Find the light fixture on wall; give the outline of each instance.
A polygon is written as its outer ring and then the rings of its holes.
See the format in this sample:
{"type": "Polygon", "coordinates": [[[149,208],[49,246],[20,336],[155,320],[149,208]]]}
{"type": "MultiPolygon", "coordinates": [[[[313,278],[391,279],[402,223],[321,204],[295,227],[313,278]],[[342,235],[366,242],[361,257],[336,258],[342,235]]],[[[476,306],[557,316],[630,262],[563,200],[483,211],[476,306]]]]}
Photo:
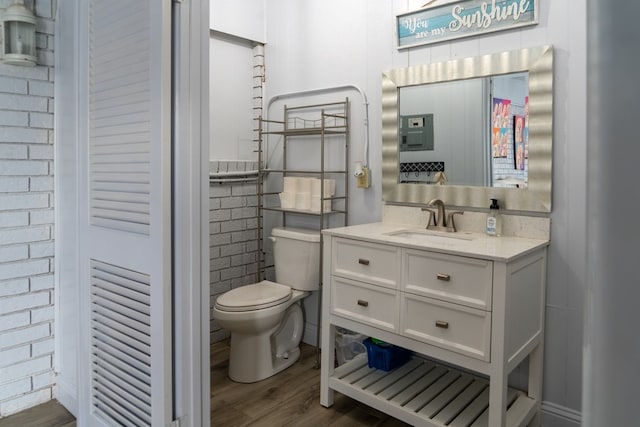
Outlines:
{"type": "Polygon", "coordinates": [[[24,5],[24,0],[16,0],[14,4],[5,9],[4,11],[0,10],[0,62],[11,65],[30,66],[35,66],[37,62],[36,51],[36,20],[33,12],[24,5]]]}

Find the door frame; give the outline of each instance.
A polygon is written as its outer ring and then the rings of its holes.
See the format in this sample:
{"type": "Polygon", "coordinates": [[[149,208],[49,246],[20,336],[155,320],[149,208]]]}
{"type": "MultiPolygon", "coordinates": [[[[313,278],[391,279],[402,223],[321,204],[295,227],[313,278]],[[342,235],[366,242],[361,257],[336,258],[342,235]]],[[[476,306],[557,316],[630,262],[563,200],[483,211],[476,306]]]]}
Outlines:
{"type": "Polygon", "coordinates": [[[185,2],[174,2],[174,169],[174,330],[174,396],[175,414],[181,421],[181,426],[210,426],[210,382],[209,257],[209,237],[207,232],[209,224],[209,0],[185,2]]]}

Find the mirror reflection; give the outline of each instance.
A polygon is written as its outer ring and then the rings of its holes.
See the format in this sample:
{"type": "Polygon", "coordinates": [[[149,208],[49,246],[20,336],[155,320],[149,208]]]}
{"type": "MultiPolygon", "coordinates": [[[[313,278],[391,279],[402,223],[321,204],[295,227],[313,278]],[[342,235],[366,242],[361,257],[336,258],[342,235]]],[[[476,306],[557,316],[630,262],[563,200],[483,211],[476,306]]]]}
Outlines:
{"type": "Polygon", "coordinates": [[[551,212],[553,112],[553,48],[549,45],[388,70],[382,75],[382,179],[383,198],[387,203],[422,204],[436,197],[451,206],[486,209],[491,198],[497,198],[505,210],[551,212]],[[481,101],[466,99],[468,89],[461,88],[462,98],[455,99],[450,95],[423,95],[420,90],[450,90],[456,85],[477,85],[476,91],[484,94],[481,101]],[[427,97],[437,103],[450,104],[448,115],[431,105],[419,104],[414,108],[404,104],[413,97],[422,102],[427,97]],[[417,165],[432,167],[429,174],[415,183],[423,172],[403,168],[417,165]],[[508,78],[504,84],[514,89],[502,93],[500,77],[508,78]],[[471,129],[471,123],[479,120],[479,132],[471,129]],[[528,89],[516,94],[515,86],[528,89]],[[471,110],[481,111],[480,115],[471,115],[471,110]]]}
{"type": "Polygon", "coordinates": [[[455,81],[403,87],[399,88],[399,141],[399,183],[446,184],[472,186],[488,186],[525,188],[527,184],[528,156],[528,72],[518,73],[455,81]]]}

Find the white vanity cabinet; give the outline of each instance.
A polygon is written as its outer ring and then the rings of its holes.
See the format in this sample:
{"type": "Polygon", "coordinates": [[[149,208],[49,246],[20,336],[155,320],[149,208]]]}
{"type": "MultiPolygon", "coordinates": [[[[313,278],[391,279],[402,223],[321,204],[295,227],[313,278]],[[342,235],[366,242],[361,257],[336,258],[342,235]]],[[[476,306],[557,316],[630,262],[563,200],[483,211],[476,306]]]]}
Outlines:
{"type": "Polygon", "coordinates": [[[419,426],[519,426],[539,424],[542,373],[546,240],[507,238],[486,238],[479,236],[473,241],[418,243],[391,237],[385,231],[390,227],[379,224],[328,230],[324,232],[321,405],[332,406],[334,390],[361,401],[408,423],[419,426]],[[369,368],[366,353],[334,369],[335,329],[336,325],[412,350],[412,360],[390,372],[369,368]],[[508,387],[508,375],[528,357],[529,368],[528,389],[523,391],[508,387]]]}

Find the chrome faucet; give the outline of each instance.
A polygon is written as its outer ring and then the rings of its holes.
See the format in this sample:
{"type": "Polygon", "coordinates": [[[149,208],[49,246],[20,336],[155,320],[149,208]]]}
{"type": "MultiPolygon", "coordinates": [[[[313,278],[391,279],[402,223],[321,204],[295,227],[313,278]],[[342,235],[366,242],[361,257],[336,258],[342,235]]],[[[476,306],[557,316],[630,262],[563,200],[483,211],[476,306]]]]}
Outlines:
{"type": "Polygon", "coordinates": [[[428,202],[428,206],[433,206],[437,208],[436,212],[427,208],[423,208],[423,210],[430,212],[426,228],[432,230],[455,232],[457,231],[455,225],[454,216],[458,214],[462,215],[463,211],[450,212],[447,216],[445,212],[445,206],[442,200],[438,199],[433,199],[428,202]]]}

